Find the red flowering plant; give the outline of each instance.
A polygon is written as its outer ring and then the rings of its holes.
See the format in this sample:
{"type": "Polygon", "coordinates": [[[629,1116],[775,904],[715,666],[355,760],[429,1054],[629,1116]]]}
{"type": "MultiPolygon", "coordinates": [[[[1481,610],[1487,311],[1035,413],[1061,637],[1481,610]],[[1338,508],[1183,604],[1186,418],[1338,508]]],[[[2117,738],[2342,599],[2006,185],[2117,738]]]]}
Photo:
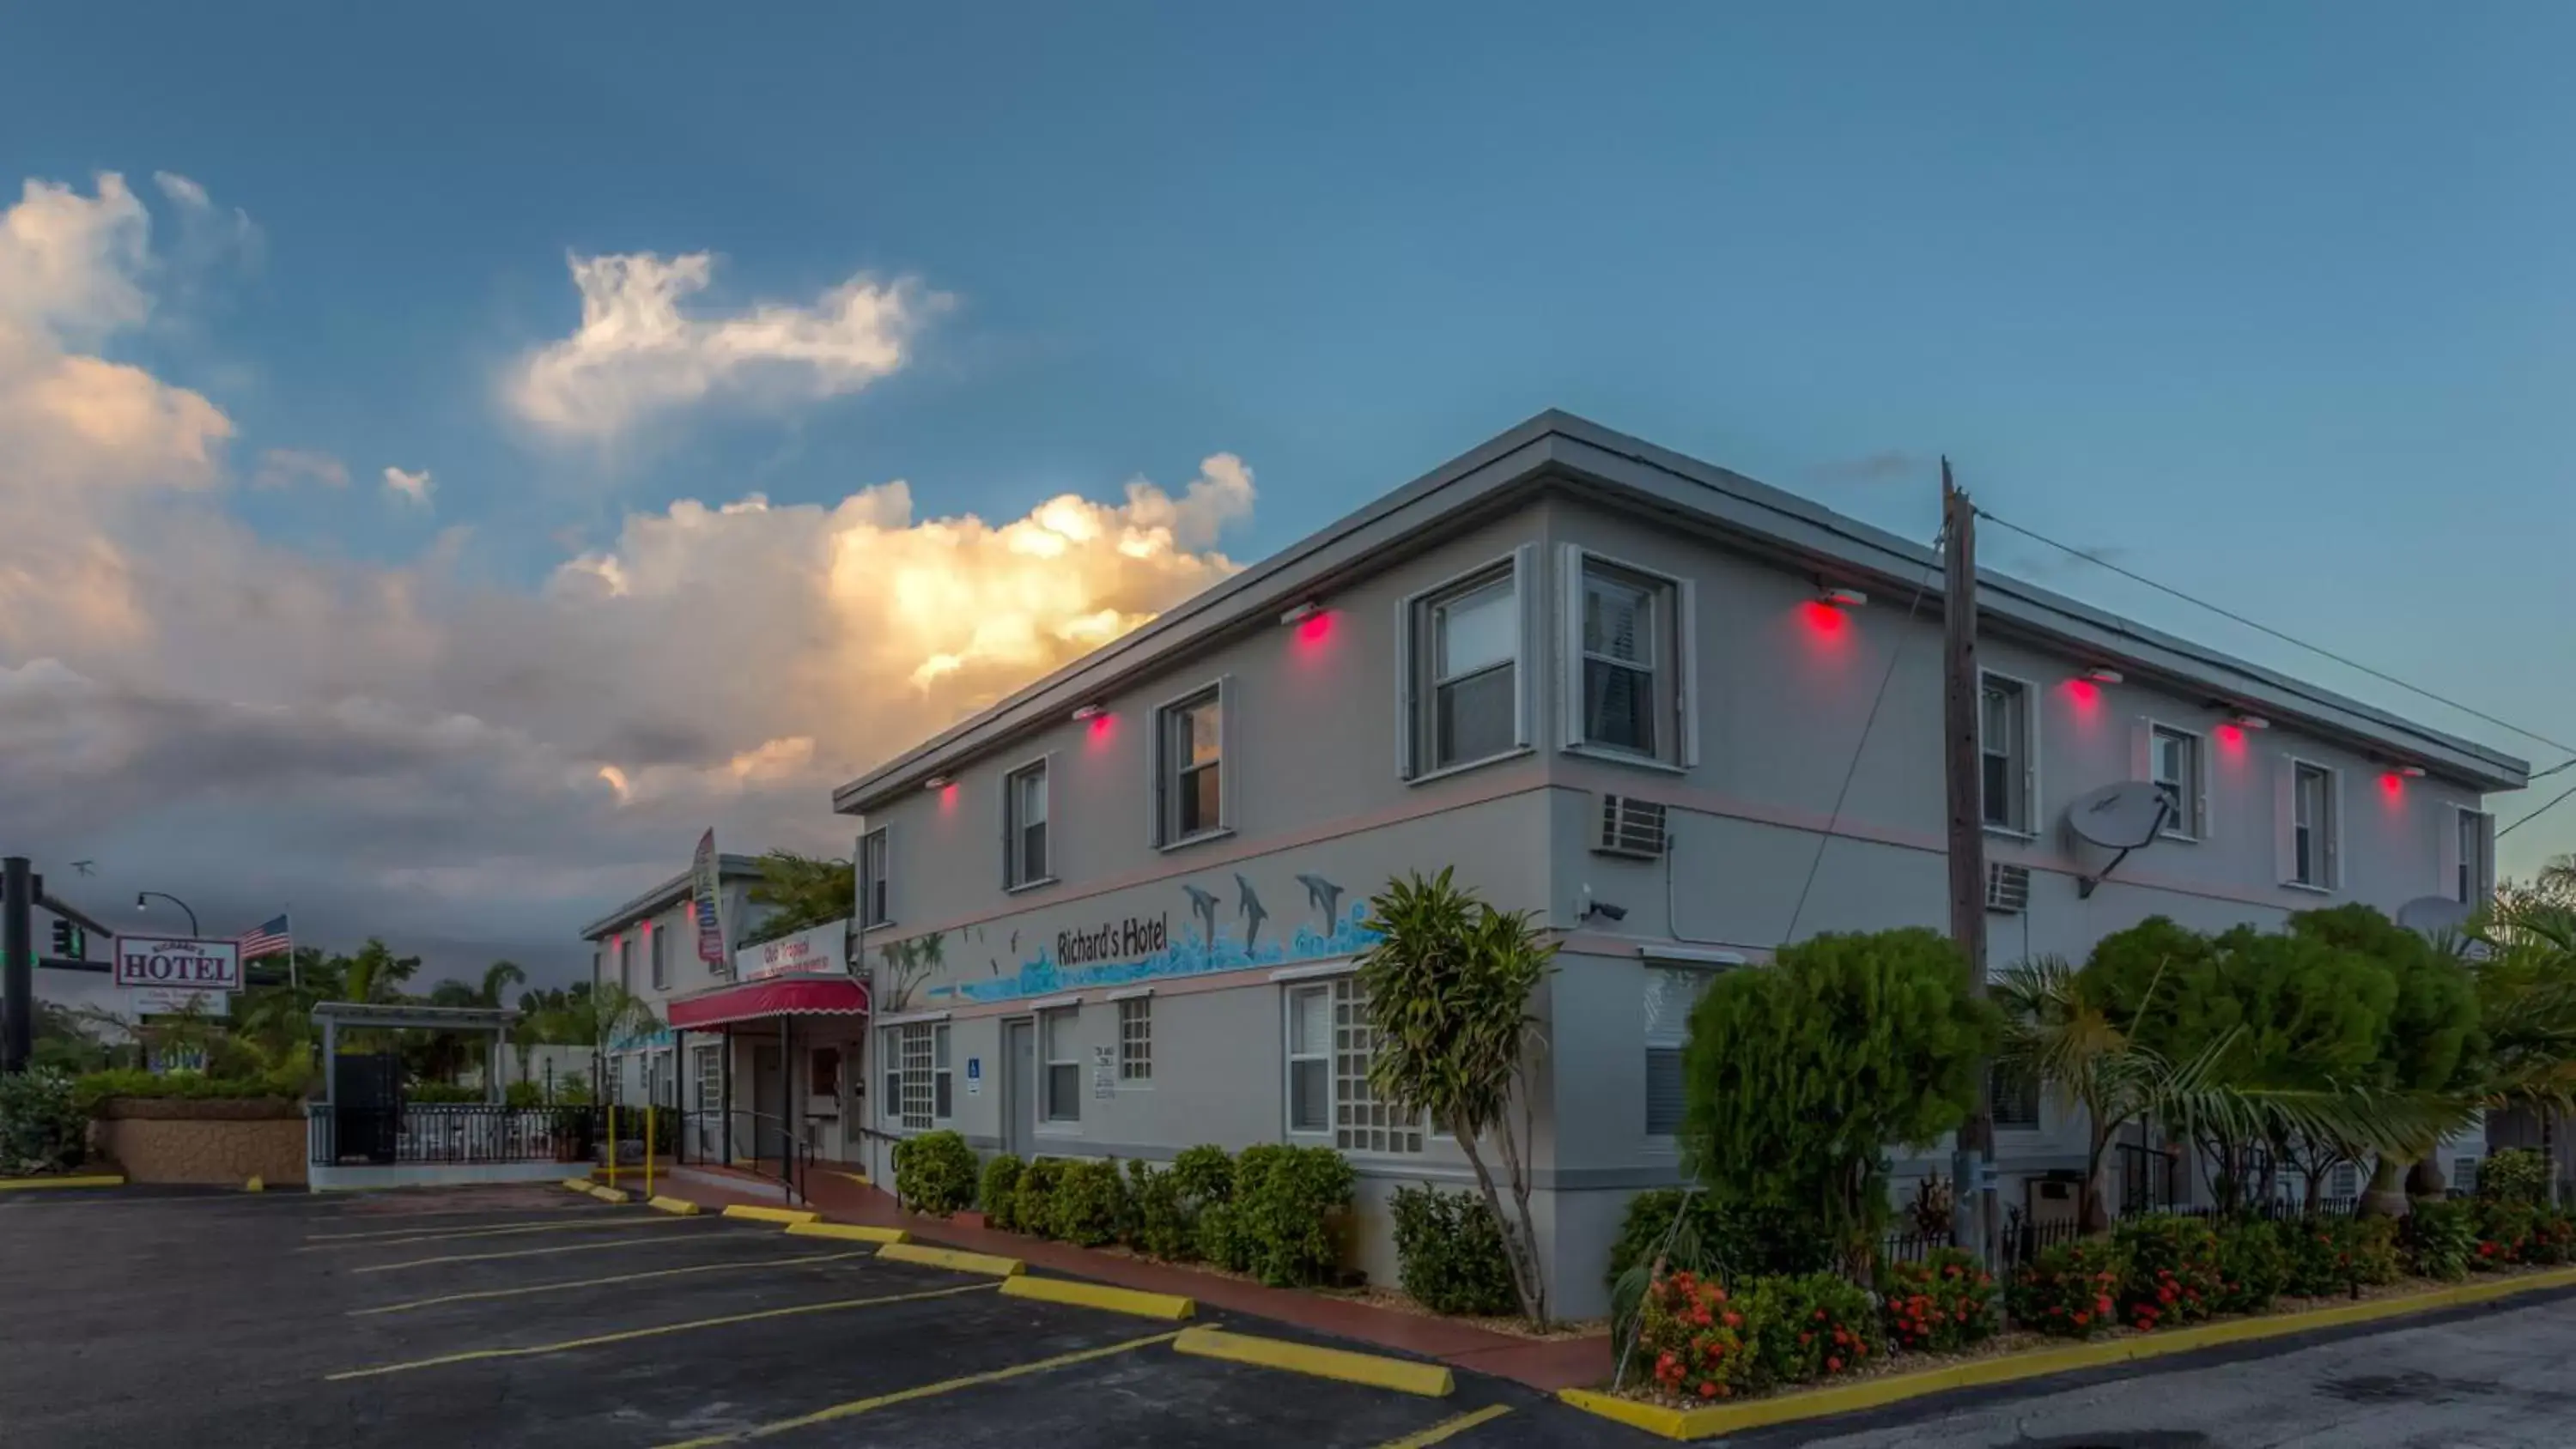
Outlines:
{"type": "Polygon", "coordinates": [[[2015,1274],[2007,1296],[2011,1317],[2022,1327],[2057,1336],[2085,1339],[2116,1324],[2117,1297],[2125,1274],[2125,1261],[2116,1243],[2102,1239],[2088,1239],[2049,1247],[2015,1274]]]}
{"type": "Polygon", "coordinates": [[[1993,1277],[1966,1251],[1947,1247],[1938,1249],[1922,1262],[1891,1262],[1882,1266],[1879,1276],[1883,1317],[1889,1343],[1900,1350],[1933,1352],[1953,1351],[1980,1342],[1995,1332],[1999,1289],[1993,1277]]]}
{"type": "Polygon", "coordinates": [[[2216,1232],[2207,1223],[2174,1215],[2149,1215],[2122,1221],[2112,1239],[2124,1265],[2119,1297],[2120,1321],[2142,1332],[2190,1322],[2210,1316],[2213,1301],[2224,1292],[2220,1246],[2216,1232]]]}
{"type": "Polygon", "coordinates": [[[1638,1353],[1647,1377],[1663,1393],[1687,1401],[1733,1397],[1751,1387],[1756,1371],[1746,1344],[1745,1315],[1718,1280],[1684,1272],[1675,1272],[1651,1282],[1640,1307],[1638,1353]]]}
{"type": "Polygon", "coordinates": [[[2537,1217],[2533,1208],[2520,1202],[2488,1200],[2477,1202],[2475,1217],[2476,1245],[2473,1266],[2482,1270],[2491,1270],[2531,1260],[2537,1217]]]}
{"type": "Polygon", "coordinates": [[[1758,1383],[1796,1385],[1851,1373],[1885,1352],[1885,1342],[1879,1335],[1879,1313],[1867,1290],[1833,1273],[1775,1277],[1756,1279],[1741,1297],[1758,1383]]]}

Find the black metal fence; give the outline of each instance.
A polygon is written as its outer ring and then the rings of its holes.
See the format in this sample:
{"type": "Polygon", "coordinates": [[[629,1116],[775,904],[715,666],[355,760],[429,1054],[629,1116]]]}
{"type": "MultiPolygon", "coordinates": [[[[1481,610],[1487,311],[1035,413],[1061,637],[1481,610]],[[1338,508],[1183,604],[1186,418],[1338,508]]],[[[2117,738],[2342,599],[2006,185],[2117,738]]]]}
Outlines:
{"type": "MultiPolygon", "coordinates": [[[[2358,1198],[2322,1198],[2312,1213],[2302,1200],[2275,1198],[2224,1209],[2211,1206],[2159,1207],[2152,1212],[2203,1220],[2230,1218],[2255,1218],[2270,1221],[2293,1221],[2313,1217],[2348,1217],[2357,1213],[2358,1198]]],[[[2002,1259],[2009,1265],[2027,1264],[2049,1248],[2081,1240],[2085,1236],[2078,1221],[2069,1219],[2040,1224],[2015,1209],[2008,1210],[2001,1237],[2002,1259]]],[[[1922,1262],[1937,1250],[1951,1245],[1950,1233],[1906,1230],[1886,1235],[1879,1248],[1881,1262],[1922,1262]]]]}
{"type": "Polygon", "coordinates": [[[597,1110],[586,1106],[513,1107],[489,1104],[406,1103],[393,1106],[311,1104],[308,1114],[310,1161],[323,1165],[484,1164],[530,1162],[586,1162],[596,1155],[599,1137],[597,1110]]]}

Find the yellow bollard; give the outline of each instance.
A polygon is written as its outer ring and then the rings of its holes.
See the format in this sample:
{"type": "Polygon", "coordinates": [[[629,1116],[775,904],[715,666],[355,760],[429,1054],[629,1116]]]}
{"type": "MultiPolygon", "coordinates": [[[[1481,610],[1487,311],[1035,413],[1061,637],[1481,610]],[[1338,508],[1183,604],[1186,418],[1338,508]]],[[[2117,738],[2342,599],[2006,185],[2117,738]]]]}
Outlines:
{"type": "Polygon", "coordinates": [[[606,1144],[607,1184],[614,1189],[616,1183],[618,1151],[619,1146],[616,1122],[616,1105],[612,1100],[607,1107],[607,1139],[606,1144]]]}
{"type": "Polygon", "coordinates": [[[654,1154],[656,1138],[655,1129],[655,1105],[648,1102],[645,1130],[645,1194],[648,1199],[654,1195],[654,1154]]]}

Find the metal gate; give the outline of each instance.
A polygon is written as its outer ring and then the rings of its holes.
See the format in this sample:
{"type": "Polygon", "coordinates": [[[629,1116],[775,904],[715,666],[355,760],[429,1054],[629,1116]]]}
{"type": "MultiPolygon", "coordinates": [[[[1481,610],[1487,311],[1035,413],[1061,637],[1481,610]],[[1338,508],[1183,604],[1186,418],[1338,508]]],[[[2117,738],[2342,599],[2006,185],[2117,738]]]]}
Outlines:
{"type": "Polygon", "coordinates": [[[334,1106],[332,1161],[339,1162],[355,1160],[375,1164],[396,1162],[404,1109],[402,1096],[403,1064],[399,1054],[343,1054],[334,1060],[332,1091],[334,1106]]]}

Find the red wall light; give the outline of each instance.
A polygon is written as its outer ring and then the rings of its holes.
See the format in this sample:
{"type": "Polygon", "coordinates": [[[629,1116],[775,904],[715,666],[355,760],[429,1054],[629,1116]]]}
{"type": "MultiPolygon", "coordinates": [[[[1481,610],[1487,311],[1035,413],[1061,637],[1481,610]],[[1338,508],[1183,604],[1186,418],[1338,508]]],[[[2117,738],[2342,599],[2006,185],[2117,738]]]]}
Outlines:
{"type": "Polygon", "coordinates": [[[2070,699],[2080,708],[2088,709],[2099,703],[2100,693],[2098,685],[2084,679],[2077,679],[2066,682],[2066,691],[2070,699]]]}
{"type": "Polygon", "coordinates": [[[2380,786],[2383,794],[2387,799],[2394,801],[2402,797],[2405,784],[2404,778],[2398,771],[2392,770],[2381,773],[2380,786]]]}
{"type": "Polygon", "coordinates": [[[1318,646],[1327,641],[1333,632],[1336,615],[1328,610],[1320,610],[1307,616],[1296,624],[1296,638],[1303,645],[1318,646]]]}
{"type": "Polygon", "coordinates": [[[1799,604],[1800,616],[1811,632],[1821,638],[1838,640],[1847,630],[1851,621],[1842,610],[1822,600],[1810,600],[1799,604]]]}

